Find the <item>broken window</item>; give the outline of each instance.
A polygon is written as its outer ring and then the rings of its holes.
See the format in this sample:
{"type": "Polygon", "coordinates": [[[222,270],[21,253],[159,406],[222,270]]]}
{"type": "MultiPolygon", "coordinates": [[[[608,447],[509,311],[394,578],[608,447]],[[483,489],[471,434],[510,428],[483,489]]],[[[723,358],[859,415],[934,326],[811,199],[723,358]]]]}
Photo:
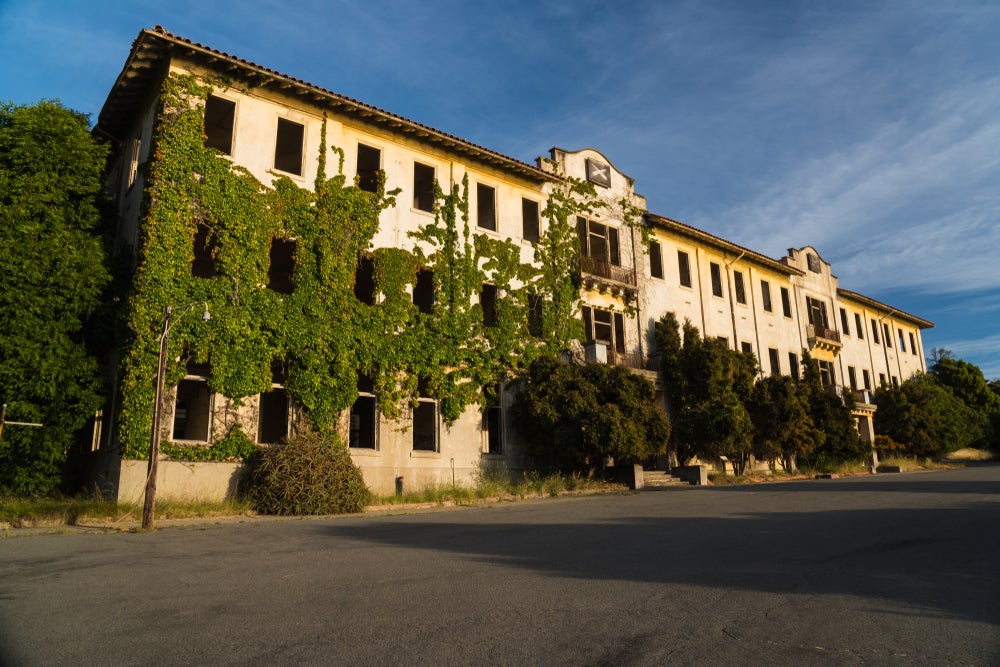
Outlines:
{"type": "Polygon", "coordinates": [[[856,313],[854,314],[855,322],[855,329],[857,336],[860,340],[864,340],[863,327],[862,320],[860,314],[856,313]]]}
{"type": "Polygon", "coordinates": [[[662,251],[659,242],[651,241],[649,253],[650,261],[650,275],[655,278],[664,278],[663,268],[662,251]]]}
{"type": "Polygon", "coordinates": [[[917,349],[915,340],[913,332],[908,332],[910,343],[910,350],[913,355],[917,355],[917,349]]]}
{"type": "Polygon", "coordinates": [[[903,330],[900,327],[898,330],[898,334],[899,348],[901,352],[906,352],[906,349],[903,330]]]}
{"type": "Polygon", "coordinates": [[[522,197],[522,238],[532,243],[538,243],[540,235],[539,210],[539,203],[522,197]]]}
{"type": "Polygon", "coordinates": [[[503,440],[502,435],[502,406],[501,402],[502,388],[499,384],[494,387],[494,396],[491,402],[484,410],[482,427],[485,437],[486,454],[501,455],[503,450],[502,445],[503,440]]]}
{"type": "Polygon", "coordinates": [[[761,292],[763,309],[767,312],[772,312],[772,303],[769,282],[767,281],[761,280],[761,292]]]}
{"type": "Polygon", "coordinates": [[[416,406],[412,410],[412,448],[416,451],[437,451],[437,401],[428,396],[427,381],[422,378],[418,384],[418,393],[416,406]]]}
{"type": "Polygon", "coordinates": [[[737,303],[743,304],[747,303],[745,292],[745,287],[743,275],[741,271],[734,271],[734,290],[737,303]]]}
{"type": "Polygon", "coordinates": [[[194,379],[187,378],[181,380],[176,387],[172,436],[172,440],[179,440],[205,442],[209,441],[209,432],[211,409],[211,395],[206,380],[202,378],[194,379]]]}
{"type": "Polygon", "coordinates": [[[477,186],[477,225],[481,228],[493,231],[497,231],[495,188],[479,183],[477,186]]]}
{"type": "Polygon", "coordinates": [[[806,298],[808,318],[809,324],[825,328],[829,328],[828,318],[824,302],[807,296],[806,298]]]}
{"type": "Polygon", "coordinates": [[[413,289],[413,302],[418,308],[420,312],[428,314],[432,313],[434,302],[434,282],[433,271],[425,269],[418,271],[416,282],[413,289]]]}
{"type": "Polygon", "coordinates": [[[484,327],[494,327],[498,324],[497,317],[497,290],[496,286],[489,284],[483,284],[480,293],[480,303],[483,314],[483,323],[484,327]]]}
{"type": "Polygon", "coordinates": [[[620,257],[619,234],[618,229],[593,221],[589,221],[579,216],[577,222],[578,234],[581,246],[581,256],[617,266],[621,264],[620,257]]]}
{"type": "Polygon", "coordinates": [[[205,142],[206,147],[213,148],[227,155],[232,155],[233,135],[236,103],[220,97],[211,95],[206,99],[204,120],[205,142]]]}
{"type": "Polygon", "coordinates": [[[377,192],[379,180],[379,171],[381,167],[381,151],[377,148],[358,143],[357,168],[357,184],[360,189],[373,193],[377,192]]]}
{"type": "Polygon", "coordinates": [[[610,311],[584,306],[582,310],[587,341],[604,343],[608,348],[624,354],[625,350],[625,341],[624,318],[622,313],[614,313],[610,311]]]}
{"type": "Polygon", "coordinates": [[[712,262],[710,264],[710,268],[712,292],[715,297],[723,297],[723,292],[721,278],[721,268],[718,263],[712,262]]]}
{"type": "Polygon", "coordinates": [[[869,370],[863,368],[862,373],[864,388],[866,390],[871,390],[871,382],[869,370]]]}
{"type": "Polygon", "coordinates": [[[779,353],[778,349],[774,348],[769,348],[769,358],[771,369],[771,375],[780,375],[780,362],[779,353]]]}
{"type": "Polygon", "coordinates": [[[821,382],[824,387],[835,386],[835,378],[834,369],[832,363],[821,359],[818,364],[821,382]]]}
{"type": "Polygon", "coordinates": [[[359,257],[355,273],[354,292],[357,299],[361,302],[370,305],[375,304],[374,262],[370,256],[363,255],[359,257]]]}
{"type": "Polygon", "coordinates": [[[199,222],[193,241],[193,258],[191,266],[191,276],[199,278],[211,278],[217,275],[216,259],[218,252],[218,241],[215,232],[205,222],[199,222]]]}
{"type": "Polygon", "coordinates": [[[358,376],[358,396],[351,408],[350,418],[349,447],[364,449],[377,449],[377,430],[378,424],[376,399],[372,380],[366,376],[358,376]]]}
{"type": "Polygon", "coordinates": [[[294,284],[293,275],[294,277],[296,241],[292,239],[282,239],[276,238],[271,241],[270,254],[270,263],[268,273],[268,288],[278,293],[289,294],[293,291],[294,284]]]}
{"type": "Polygon", "coordinates": [[[889,327],[888,323],[883,323],[883,327],[885,344],[888,348],[892,348],[892,342],[891,331],[889,327]]]}
{"type": "Polygon", "coordinates": [[[687,252],[678,250],[678,264],[680,285],[688,288],[692,287],[690,268],[689,256],[687,252]]]}
{"type": "Polygon", "coordinates": [[[435,197],[435,172],[434,167],[414,162],[414,200],[413,207],[419,210],[433,213],[435,197]]]}
{"type": "Polygon", "coordinates": [[[878,326],[877,322],[874,318],[871,319],[872,333],[872,340],[876,345],[880,344],[878,326]]]}
{"type": "Polygon", "coordinates": [[[304,125],[282,118],[278,118],[274,160],[274,169],[301,176],[302,170],[304,130],[304,125]]]}
{"type": "Polygon", "coordinates": [[[848,369],[849,382],[851,389],[856,391],[858,389],[857,385],[856,370],[854,366],[849,366],[848,369]]]}
{"type": "Polygon", "coordinates": [[[788,288],[784,287],[780,287],[780,292],[782,304],[783,314],[786,317],[792,317],[790,302],[790,296],[788,288]]]}

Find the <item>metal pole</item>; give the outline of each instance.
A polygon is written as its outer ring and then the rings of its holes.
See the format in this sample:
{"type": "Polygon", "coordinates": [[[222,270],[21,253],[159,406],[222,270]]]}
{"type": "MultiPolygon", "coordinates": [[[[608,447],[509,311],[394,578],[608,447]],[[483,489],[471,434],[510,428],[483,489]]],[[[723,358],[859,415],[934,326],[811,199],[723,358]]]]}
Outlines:
{"type": "Polygon", "coordinates": [[[164,327],[160,339],[160,345],[155,390],[155,398],[151,442],[142,518],[142,529],[151,529],[153,524],[160,439],[160,428],[162,405],[162,397],[165,378],[165,369],[167,354],[171,313],[172,309],[168,306],[165,310],[164,317],[164,327]]]}

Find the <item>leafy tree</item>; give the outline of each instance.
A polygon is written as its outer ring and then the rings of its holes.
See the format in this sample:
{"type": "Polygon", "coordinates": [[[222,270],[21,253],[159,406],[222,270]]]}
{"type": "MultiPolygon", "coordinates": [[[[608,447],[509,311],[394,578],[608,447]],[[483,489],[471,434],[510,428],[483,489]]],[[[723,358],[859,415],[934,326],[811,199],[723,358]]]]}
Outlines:
{"type": "Polygon", "coordinates": [[[977,414],[978,419],[984,426],[982,435],[970,444],[977,446],[1000,447],[1000,396],[986,380],[982,371],[977,365],[955,358],[946,350],[938,350],[938,358],[930,368],[930,372],[942,386],[947,388],[977,414]]]}
{"type": "Polygon", "coordinates": [[[803,391],[809,406],[809,412],[815,426],[825,434],[824,442],[804,459],[815,465],[830,461],[843,461],[863,459],[869,452],[869,445],[860,438],[852,412],[854,405],[852,394],[845,392],[842,397],[825,389],[822,384],[818,365],[807,350],[803,350],[803,391]]]}
{"type": "Polygon", "coordinates": [[[880,389],[874,396],[878,408],[874,418],[875,431],[899,444],[907,454],[922,457],[940,456],[970,445],[981,438],[986,424],[986,418],[961,400],[934,375],[929,373],[915,375],[897,387],[880,389]]]}
{"type": "Polygon", "coordinates": [[[97,208],[107,148],[95,142],[88,129],[88,118],[52,100],[30,106],[0,105],[0,247],[0,385],[0,400],[8,405],[8,419],[44,423],[44,428],[7,427],[0,442],[0,489],[23,494],[42,494],[56,489],[74,435],[100,405],[102,390],[97,361],[86,351],[84,319],[97,307],[103,289],[109,280],[99,234],[101,217],[97,208]]]}
{"type": "Polygon", "coordinates": [[[622,367],[599,364],[576,365],[561,362],[553,356],[545,355],[534,360],[523,377],[520,396],[514,406],[515,416],[527,442],[529,454],[541,468],[569,471],[593,471],[608,456],[618,461],[637,461],[663,453],[670,433],[670,426],[666,416],[654,403],[654,386],[647,380],[622,367]]]}
{"type": "Polygon", "coordinates": [[[825,434],[816,428],[808,410],[809,406],[805,395],[791,378],[786,376],[769,376],[762,379],[755,385],[749,409],[754,426],[754,448],[757,456],[764,459],[780,460],[785,471],[790,473],[794,471],[796,459],[807,455],[825,442],[825,434]]]}

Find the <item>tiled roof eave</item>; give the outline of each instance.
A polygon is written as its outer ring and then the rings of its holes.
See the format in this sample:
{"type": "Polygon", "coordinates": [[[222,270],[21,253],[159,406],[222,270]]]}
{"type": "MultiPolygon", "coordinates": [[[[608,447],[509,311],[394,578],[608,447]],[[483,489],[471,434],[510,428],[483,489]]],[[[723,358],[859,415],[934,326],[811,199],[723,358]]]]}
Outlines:
{"type": "Polygon", "coordinates": [[[922,329],[931,328],[935,326],[934,322],[924,319],[901,310],[890,305],[856,292],[842,288],[837,289],[838,296],[846,297],[875,309],[891,314],[899,319],[903,319],[908,321],[922,329]]]}

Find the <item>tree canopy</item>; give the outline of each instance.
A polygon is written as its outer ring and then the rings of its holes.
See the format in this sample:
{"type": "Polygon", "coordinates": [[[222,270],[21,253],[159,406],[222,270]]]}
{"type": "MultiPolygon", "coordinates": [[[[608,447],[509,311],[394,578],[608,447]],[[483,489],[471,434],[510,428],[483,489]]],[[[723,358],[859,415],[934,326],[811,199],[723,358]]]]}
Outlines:
{"type": "Polygon", "coordinates": [[[6,427],[0,441],[0,489],[22,493],[44,493],[56,488],[73,436],[101,404],[101,385],[97,362],[88,352],[84,341],[85,319],[93,312],[109,279],[100,238],[101,218],[98,207],[107,150],[90,136],[87,118],[51,100],[28,106],[0,104],[0,258],[0,392],[0,400],[8,405],[8,420],[44,423],[44,428],[6,427]]]}

